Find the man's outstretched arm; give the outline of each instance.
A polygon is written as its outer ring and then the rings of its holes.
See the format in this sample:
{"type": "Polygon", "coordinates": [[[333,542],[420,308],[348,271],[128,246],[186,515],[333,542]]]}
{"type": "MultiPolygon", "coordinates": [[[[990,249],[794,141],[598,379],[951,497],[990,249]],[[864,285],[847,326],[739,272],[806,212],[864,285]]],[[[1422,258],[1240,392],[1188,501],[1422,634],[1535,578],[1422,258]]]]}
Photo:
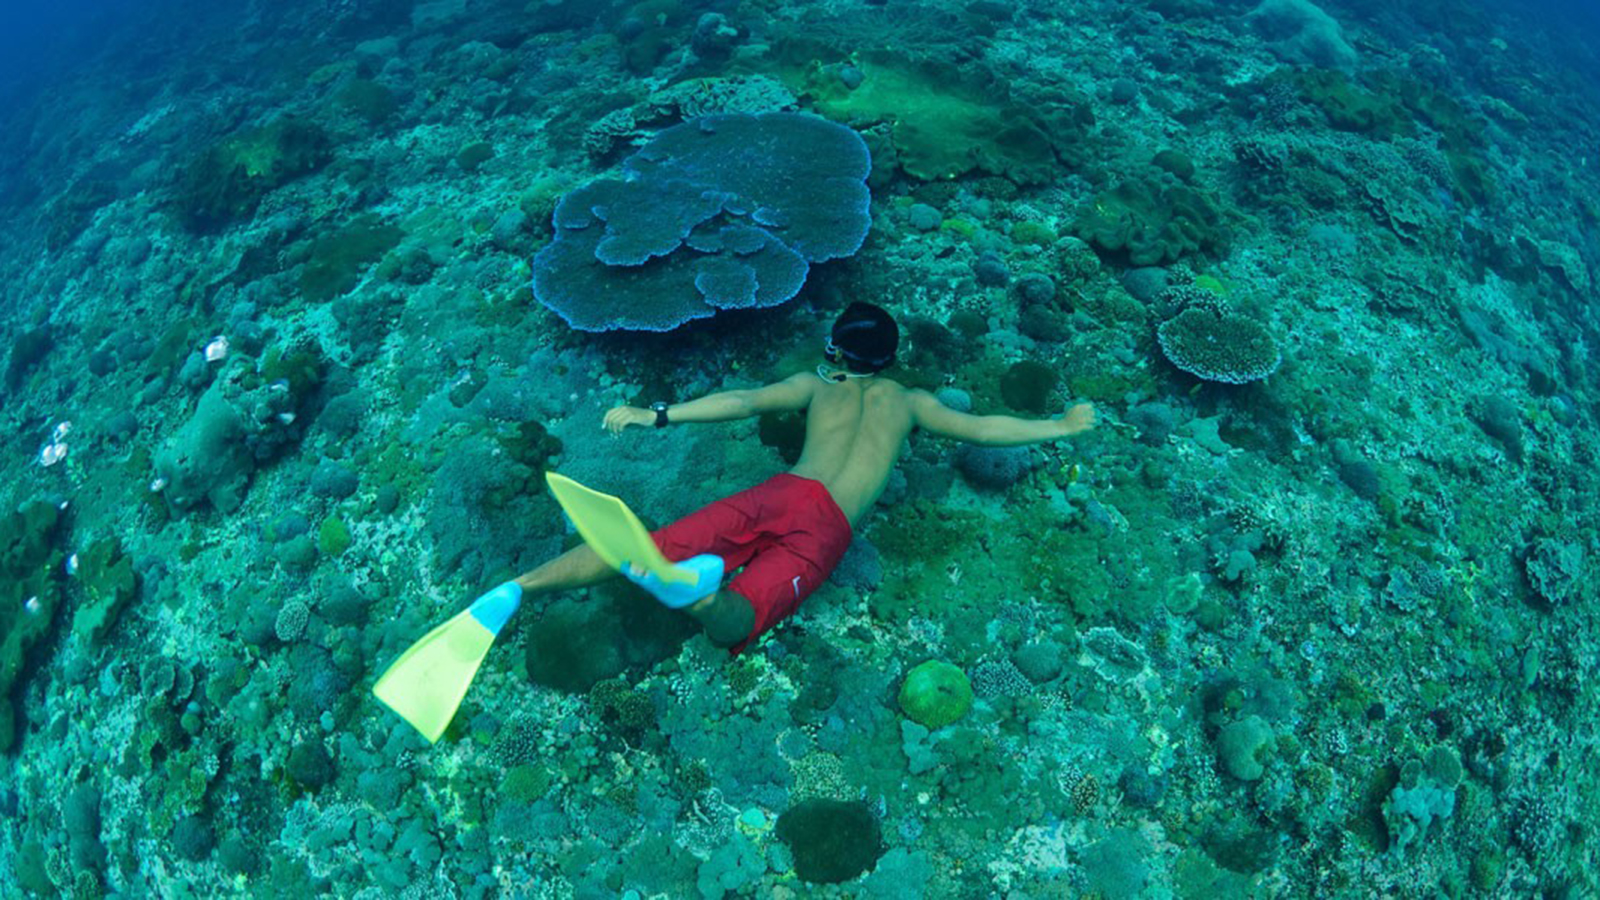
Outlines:
{"type": "MultiPolygon", "coordinates": [[[[797,411],[809,405],[816,382],[815,377],[802,373],[760,388],[717,392],[679,404],[671,404],[667,409],[668,421],[674,424],[694,422],[717,422],[734,420],[770,412],[797,411]]],[[[616,434],[631,425],[653,425],[656,414],[651,410],[629,406],[618,406],[607,412],[602,426],[616,434]]]]}
{"type": "Polygon", "coordinates": [[[1026,419],[1004,415],[973,415],[950,409],[927,391],[913,391],[911,400],[915,424],[931,433],[961,441],[988,446],[1014,446],[1031,444],[1067,437],[1091,429],[1095,423],[1095,411],[1090,403],[1080,403],[1072,406],[1060,418],[1026,419]]]}

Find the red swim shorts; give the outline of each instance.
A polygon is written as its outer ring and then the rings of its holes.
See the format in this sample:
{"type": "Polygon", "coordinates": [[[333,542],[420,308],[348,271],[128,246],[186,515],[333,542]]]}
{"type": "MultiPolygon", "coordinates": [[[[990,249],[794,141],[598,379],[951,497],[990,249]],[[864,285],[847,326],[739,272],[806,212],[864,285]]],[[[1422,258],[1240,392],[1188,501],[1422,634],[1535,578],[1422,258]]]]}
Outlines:
{"type": "Polygon", "coordinates": [[[755,612],[755,625],[749,636],[729,651],[737,656],[749,643],[795,612],[802,600],[820,586],[834,568],[851,542],[851,524],[821,482],[783,472],[756,486],[714,502],[651,534],[667,559],[674,562],[707,552],[723,557],[726,572],[744,569],[725,586],[749,600],[755,612]]]}

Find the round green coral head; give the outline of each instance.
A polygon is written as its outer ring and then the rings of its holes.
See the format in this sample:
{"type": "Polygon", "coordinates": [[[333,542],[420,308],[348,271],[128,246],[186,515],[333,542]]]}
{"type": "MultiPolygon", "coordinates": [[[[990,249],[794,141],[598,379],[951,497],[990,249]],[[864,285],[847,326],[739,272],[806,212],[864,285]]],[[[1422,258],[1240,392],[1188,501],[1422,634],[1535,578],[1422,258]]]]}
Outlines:
{"type": "Polygon", "coordinates": [[[973,703],[973,693],[969,679],[961,669],[947,662],[931,660],[914,667],[906,676],[899,694],[900,705],[908,717],[927,728],[936,729],[954,723],[967,713],[973,703]]]}

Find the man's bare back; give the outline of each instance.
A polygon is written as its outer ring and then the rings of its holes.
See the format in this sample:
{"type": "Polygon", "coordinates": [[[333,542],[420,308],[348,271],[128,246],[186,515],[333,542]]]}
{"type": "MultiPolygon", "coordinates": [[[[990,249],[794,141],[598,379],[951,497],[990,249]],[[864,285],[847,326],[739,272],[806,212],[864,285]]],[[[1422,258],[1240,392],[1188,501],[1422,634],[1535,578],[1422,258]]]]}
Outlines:
{"type": "Polygon", "coordinates": [[[806,435],[802,453],[791,473],[822,482],[853,526],[870,509],[883,490],[903,444],[914,425],[906,389],[890,379],[879,377],[831,382],[815,377],[806,414],[806,435]]]}

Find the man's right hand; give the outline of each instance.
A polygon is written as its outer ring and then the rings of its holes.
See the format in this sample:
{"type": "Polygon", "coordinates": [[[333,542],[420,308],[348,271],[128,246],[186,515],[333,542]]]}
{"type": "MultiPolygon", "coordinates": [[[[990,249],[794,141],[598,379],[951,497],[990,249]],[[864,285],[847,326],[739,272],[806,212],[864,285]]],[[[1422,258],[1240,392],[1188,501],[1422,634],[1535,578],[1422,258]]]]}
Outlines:
{"type": "Polygon", "coordinates": [[[1082,402],[1068,408],[1058,421],[1061,423],[1063,436],[1070,436],[1092,429],[1096,423],[1096,413],[1092,403],[1082,402]]]}
{"type": "Polygon", "coordinates": [[[603,422],[603,427],[614,435],[619,433],[630,425],[647,426],[653,425],[655,420],[655,413],[648,409],[630,406],[618,406],[609,410],[605,415],[603,422]]]}

